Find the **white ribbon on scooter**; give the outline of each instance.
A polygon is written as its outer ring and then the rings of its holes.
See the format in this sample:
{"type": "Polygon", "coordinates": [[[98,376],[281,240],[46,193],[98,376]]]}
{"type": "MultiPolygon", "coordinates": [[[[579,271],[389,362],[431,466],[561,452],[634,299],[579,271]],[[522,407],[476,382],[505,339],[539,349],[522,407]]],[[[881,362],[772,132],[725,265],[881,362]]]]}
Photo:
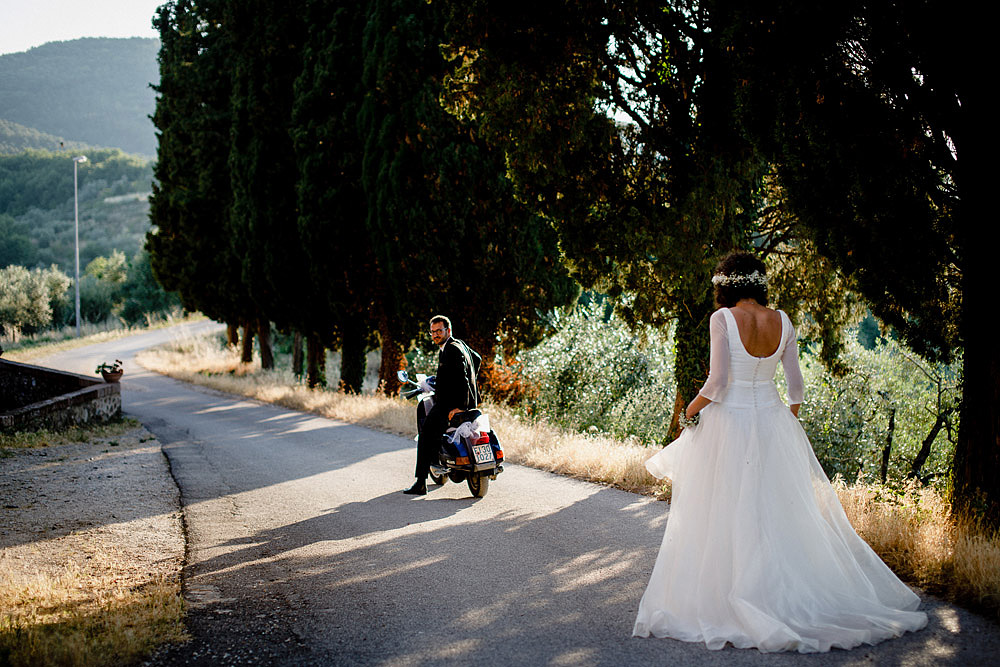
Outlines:
{"type": "Polygon", "coordinates": [[[489,415],[481,414],[478,418],[470,422],[464,422],[456,428],[454,432],[447,436],[449,443],[454,444],[461,438],[470,438],[477,437],[479,433],[488,433],[490,430],[489,415]]]}

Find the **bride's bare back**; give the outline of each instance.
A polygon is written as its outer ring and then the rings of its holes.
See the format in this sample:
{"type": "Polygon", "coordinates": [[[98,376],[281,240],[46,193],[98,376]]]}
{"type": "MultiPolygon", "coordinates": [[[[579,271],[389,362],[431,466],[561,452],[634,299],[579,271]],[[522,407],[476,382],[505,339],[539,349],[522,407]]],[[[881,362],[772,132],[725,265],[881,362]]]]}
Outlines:
{"type": "Polygon", "coordinates": [[[782,329],[781,318],[778,311],[762,306],[752,299],[743,299],[730,309],[735,318],[744,349],[752,356],[763,358],[769,357],[776,352],[781,342],[782,329]]]}

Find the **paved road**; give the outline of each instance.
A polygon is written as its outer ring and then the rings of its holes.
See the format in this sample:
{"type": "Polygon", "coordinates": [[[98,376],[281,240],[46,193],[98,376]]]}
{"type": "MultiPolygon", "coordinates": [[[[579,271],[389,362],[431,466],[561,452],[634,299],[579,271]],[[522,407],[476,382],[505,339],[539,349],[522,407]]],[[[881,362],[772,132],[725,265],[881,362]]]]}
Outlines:
{"type": "Polygon", "coordinates": [[[482,500],[472,499],[465,485],[448,484],[419,499],[399,493],[411,480],[415,446],[410,440],[186,385],[140,369],[131,359],[136,351],[213,325],[202,322],[88,347],[48,358],[47,364],[88,374],[102,359],[124,359],[123,407],[158,435],[181,492],[188,537],[185,593],[191,605],[192,642],[156,655],[153,664],[522,665],[891,665],[994,664],[1000,644],[1000,628],[984,619],[930,598],[924,601],[931,625],[922,632],[879,645],[815,656],[771,655],[729,648],[718,652],[676,641],[630,638],[632,622],[662,536],[668,505],[622,491],[511,465],[482,500]]]}

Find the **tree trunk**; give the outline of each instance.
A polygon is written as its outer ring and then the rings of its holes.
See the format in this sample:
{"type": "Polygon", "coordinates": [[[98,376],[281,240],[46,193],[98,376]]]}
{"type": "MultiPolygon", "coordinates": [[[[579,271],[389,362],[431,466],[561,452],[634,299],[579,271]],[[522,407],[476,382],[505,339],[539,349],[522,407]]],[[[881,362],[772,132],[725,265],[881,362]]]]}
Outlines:
{"type": "Polygon", "coordinates": [[[366,368],[366,349],[367,330],[360,318],[350,318],[344,323],[341,349],[340,390],[349,394],[361,394],[366,368]]]}
{"type": "Polygon", "coordinates": [[[274,368],[274,360],[270,332],[270,322],[262,317],[258,324],[258,339],[261,356],[261,366],[263,370],[270,370],[274,368]]]}
{"type": "Polygon", "coordinates": [[[675,382],[676,390],[674,410],[668,435],[668,442],[672,441],[680,435],[679,418],[682,412],[695,397],[708,376],[710,351],[710,334],[708,322],[713,309],[711,292],[688,309],[682,309],[678,317],[675,332],[675,382]]]}
{"type": "Polygon", "coordinates": [[[233,348],[237,347],[239,343],[239,326],[235,323],[227,323],[226,327],[227,345],[233,348]]]}
{"type": "Polygon", "coordinates": [[[326,349],[317,335],[312,334],[307,337],[307,385],[310,389],[327,385],[325,373],[326,359],[326,349]]]}
{"type": "Polygon", "coordinates": [[[303,373],[303,338],[300,331],[295,331],[293,339],[293,348],[292,352],[293,356],[292,362],[293,366],[293,373],[296,378],[301,380],[303,373]]]}
{"type": "Polygon", "coordinates": [[[908,478],[919,478],[920,471],[928,458],[934,441],[942,428],[946,422],[948,416],[952,411],[950,408],[938,414],[935,422],[930,431],[923,441],[922,446],[912,463],[908,478]]]}
{"type": "Polygon", "coordinates": [[[888,469],[891,453],[892,444],[895,426],[895,422],[896,408],[891,406],[888,429],[885,448],[883,448],[881,465],[880,470],[880,478],[883,485],[887,479],[888,469]]]}
{"type": "Polygon", "coordinates": [[[399,394],[401,384],[396,373],[407,366],[402,346],[398,341],[397,335],[390,325],[386,316],[382,315],[380,319],[379,331],[381,339],[381,363],[379,373],[379,390],[388,396],[395,396],[399,394]]]}
{"type": "MultiPolygon", "coordinates": [[[[964,338],[963,391],[959,435],[955,450],[953,472],[953,508],[956,513],[984,521],[991,527],[1000,527],[1000,349],[991,338],[989,318],[991,295],[982,293],[991,288],[993,279],[989,275],[991,264],[990,258],[971,258],[965,268],[963,294],[963,320],[964,338]]],[[[983,239],[978,244],[987,250],[996,246],[983,239]]]]}
{"type": "Polygon", "coordinates": [[[251,321],[246,321],[243,325],[243,334],[241,350],[241,363],[252,363],[254,330],[251,321]]]}
{"type": "Polygon", "coordinates": [[[962,73],[967,84],[962,91],[962,112],[966,115],[965,132],[954,139],[960,160],[958,183],[963,201],[957,228],[960,235],[962,279],[962,317],[961,328],[964,346],[963,389],[958,440],[956,444],[953,469],[953,508],[956,513],[984,521],[988,527],[1000,528],[1000,349],[992,334],[992,314],[995,297],[994,255],[998,240],[997,225],[984,221],[990,217],[987,195],[986,170],[980,169],[991,157],[989,135],[984,112],[988,107],[979,83],[973,80],[971,73],[962,73]]]}

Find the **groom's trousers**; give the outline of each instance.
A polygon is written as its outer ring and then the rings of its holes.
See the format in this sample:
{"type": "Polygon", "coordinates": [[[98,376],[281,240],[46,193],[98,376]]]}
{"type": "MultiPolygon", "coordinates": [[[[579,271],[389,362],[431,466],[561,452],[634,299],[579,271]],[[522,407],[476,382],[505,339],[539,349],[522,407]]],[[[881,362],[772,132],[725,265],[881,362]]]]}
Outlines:
{"type": "Polygon", "coordinates": [[[415,475],[416,479],[426,479],[431,464],[437,461],[443,435],[448,428],[448,414],[449,410],[438,404],[435,404],[425,418],[418,437],[417,450],[417,457],[415,475]]]}

